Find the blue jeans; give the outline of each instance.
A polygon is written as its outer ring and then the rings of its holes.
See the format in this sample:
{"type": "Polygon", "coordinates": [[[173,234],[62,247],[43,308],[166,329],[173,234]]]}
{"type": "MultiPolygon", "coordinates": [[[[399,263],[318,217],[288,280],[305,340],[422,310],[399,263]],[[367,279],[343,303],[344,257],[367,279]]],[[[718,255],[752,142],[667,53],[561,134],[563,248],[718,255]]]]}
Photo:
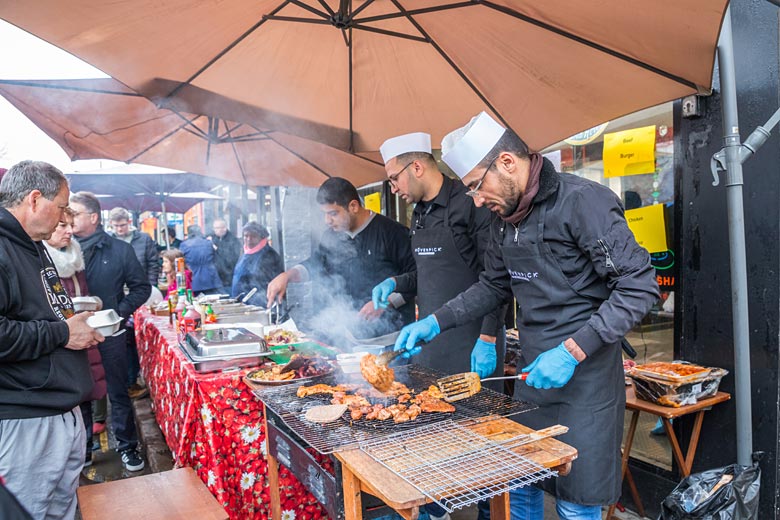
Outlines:
{"type": "Polygon", "coordinates": [[[111,403],[111,423],[117,443],[117,450],[136,449],[138,442],[138,438],[135,426],[134,414],[127,388],[128,367],[127,340],[124,334],[116,337],[107,337],[104,342],[98,345],[106,375],[108,397],[111,403]]]}
{"type": "MultiPolygon", "coordinates": [[[[510,491],[510,511],[512,520],[543,520],[544,514],[544,492],[536,487],[527,486],[510,491]]],[[[573,503],[557,498],[556,503],[556,510],[560,520],[601,520],[601,506],[587,506],[573,503]]]]}

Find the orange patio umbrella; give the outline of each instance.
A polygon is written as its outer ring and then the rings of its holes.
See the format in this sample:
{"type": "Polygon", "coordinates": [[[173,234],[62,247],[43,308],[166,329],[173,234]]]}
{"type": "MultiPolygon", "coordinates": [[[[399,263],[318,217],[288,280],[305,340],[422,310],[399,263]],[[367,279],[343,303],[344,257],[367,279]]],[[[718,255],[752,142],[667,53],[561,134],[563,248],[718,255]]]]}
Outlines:
{"type": "Polygon", "coordinates": [[[111,78],[82,80],[40,80],[34,81],[0,80],[0,93],[62,147],[72,159],[100,158],[172,168],[246,185],[319,186],[330,176],[345,177],[358,186],[384,179],[386,174],[381,164],[320,143],[267,128],[206,116],[159,108],[147,99],[111,78]]]}
{"type": "Polygon", "coordinates": [[[87,61],[160,105],[194,103],[190,111],[223,117],[218,102],[200,106],[197,93],[204,90],[253,109],[233,115],[236,121],[260,124],[358,152],[375,152],[387,137],[415,131],[430,132],[434,142],[481,110],[489,111],[538,149],[605,121],[679,97],[710,90],[716,42],[728,0],[544,0],[357,0],[172,0],[123,0],[100,4],[87,0],[41,0],[33,2],[3,2],[0,7],[2,18],[87,61]],[[315,127],[284,125],[284,121],[308,121],[315,127]],[[347,130],[323,136],[323,128],[347,130]]]}

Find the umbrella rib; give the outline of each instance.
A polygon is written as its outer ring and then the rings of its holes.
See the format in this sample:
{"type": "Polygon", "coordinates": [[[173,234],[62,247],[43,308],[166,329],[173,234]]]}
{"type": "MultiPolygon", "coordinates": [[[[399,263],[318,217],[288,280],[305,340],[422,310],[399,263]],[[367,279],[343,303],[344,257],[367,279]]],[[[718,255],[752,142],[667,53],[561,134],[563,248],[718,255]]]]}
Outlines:
{"type": "MultiPolygon", "coordinates": [[[[266,22],[267,16],[262,16],[264,17],[260,20],[241,35],[229,45],[218,53],[202,67],[189,78],[174,88],[166,97],[171,97],[178,93],[179,90],[193,81],[212,65],[246,38],[258,28],[266,22]]],[[[285,0],[268,14],[272,15],[278,12],[289,4],[291,0],[285,0]]]]}
{"type": "Polygon", "coordinates": [[[423,36],[427,38],[430,43],[442,57],[471,89],[479,98],[498,118],[507,128],[512,128],[504,119],[499,112],[487,99],[482,93],[466,75],[443,50],[428,34],[410,14],[399,4],[397,0],[391,0],[398,10],[406,15],[407,19],[412,23],[423,36]]]}
{"type": "Polygon", "coordinates": [[[353,45],[352,47],[353,37],[352,29],[350,26],[349,31],[348,53],[349,63],[348,65],[349,69],[349,76],[348,80],[349,84],[348,100],[349,106],[349,151],[354,153],[354,140],[353,117],[353,45]]]}
{"type": "MultiPolygon", "coordinates": [[[[264,134],[272,141],[281,147],[313,168],[321,173],[328,178],[333,177],[321,168],[295,151],[285,145],[277,140],[272,136],[267,133],[264,134]]],[[[260,131],[259,129],[255,128],[256,130],[260,131]]]]}
{"type": "Polygon", "coordinates": [[[330,17],[326,13],[316,9],[313,7],[298,0],[290,0],[291,3],[300,7],[304,9],[325,19],[327,19],[330,17]]]}
{"type": "Polygon", "coordinates": [[[405,17],[408,15],[424,14],[434,12],[478,5],[478,2],[472,0],[450,4],[446,4],[438,6],[404,11],[397,13],[391,13],[369,17],[358,20],[354,20],[355,23],[365,23],[390,19],[405,17]]]}
{"type": "Polygon", "coordinates": [[[377,33],[395,37],[407,39],[424,43],[429,43],[429,40],[423,37],[410,35],[393,31],[356,24],[353,27],[356,29],[364,30],[364,31],[377,33]]]}
{"type": "Polygon", "coordinates": [[[353,11],[351,14],[352,19],[354,20],[355,15],[356,16],[363,10],[375,1],[373,0],[366,0],[363,4],[353,11]]]}
{"type": "Polygon", "coordinates": [[[315,24],[330,25],[330,22],[326,19],[316,19],[287,16],[268,15],[264,18],[268,20],[278,21],[293,22],[315,24]]]}
{"type": "Polygon", "coordinates": [[[60,85],[53,85],[38,83],[32,81],[14,80],[0,80],[0,84],[5,85],[20,86],[58,90],[66,90],[82,92],[116,95],[134,97],[144,97],[135,92],[123,92],[110,90],[60,85]]]}
{"type": "Polygon", "coordinates": [[[341,32],[346,46],[349,47],[350,43],[346,33],[346,29],[341,29],[341,32]]]}
{"type": "MultiPolygon", "coordinates": [[[[177,132],[185,128],[189,124],[192,122],[186,118],[182,117],[178,112],[175,111],[173,112],[186,121],[180,126],[166,134],[156,141],[148,146],[144,149],[124,162],[132,162],[142,155],[144,154],[177,132]]],[[[196,116],[192,121],[196,119],[201,116],[196,116]]]]}
{"type": "MultiPolygon", "coordinates": [[[[238,154],[235,142],[231,141],[230,142],[233,152],[242,177],[244,181],[244,185],[248,187],[248,182],[243,164],[241,162],[239,154],[238,154]]],[[[223,120],[223,124],[225,125],[226,132],[229,132],[227,125],[227,122],[223,120]]]]}
{"type": "Polygon", "coordinates": [[[510,8],[494,4],[493,2],[488,1],[484,1],[480,3],[487,7],[524,21],[553,33],[571,40],[639,67],[696,90],[699,90],[696,84],[684,78],[658,68],[642,61],[603,46],[597,43],[558,28],[518,12],[510,8]]]}
{"type": "Polygon", "coordinates": [[[318,0],[320,4],[321,5],[322,5],[324,9],[328,12],[330,16],[334,15],[335,13],[327,3],[323,0],[318,0]]]}

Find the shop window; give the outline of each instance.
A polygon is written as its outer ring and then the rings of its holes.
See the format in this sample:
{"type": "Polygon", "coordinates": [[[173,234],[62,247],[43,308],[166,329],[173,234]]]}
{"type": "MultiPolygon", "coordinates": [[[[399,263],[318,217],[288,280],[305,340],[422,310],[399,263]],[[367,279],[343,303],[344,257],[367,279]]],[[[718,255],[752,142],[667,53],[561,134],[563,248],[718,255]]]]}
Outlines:
{"type": "MultiPolygon", "coordinates": [[[[631,224],[637,238],[650,252],[662,296],[639,326],[627,334],[627,339],[637,353],[636,362],[669,361],[674,358],[674,293],[676,281],[674,227],[673,131],[672,102],[617,119],[549,147],[542,152],[562,171],[590,179],[608,186],[624,201],[627,219],[643,225],[631,224]]],[[[671,447],[666,437],[657,430],[654,416],[641,414],[632,449],[632,457],[671,471],[672,462],[671,447]]]]}

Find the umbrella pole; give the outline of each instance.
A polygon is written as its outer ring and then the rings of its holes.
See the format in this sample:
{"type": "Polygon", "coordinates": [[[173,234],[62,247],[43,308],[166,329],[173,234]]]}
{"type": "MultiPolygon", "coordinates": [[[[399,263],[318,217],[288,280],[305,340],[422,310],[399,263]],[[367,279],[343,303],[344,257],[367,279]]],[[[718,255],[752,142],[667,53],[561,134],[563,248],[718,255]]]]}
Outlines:
{"type": "Polygon", "coordinates": [[[743,172],[741,158],[741,144],[739,131],[731,16],[729,7],[724,18],[718,49],[718,55],[723,119],[727,206],[729,235],[733,325],[735,368],[736,423],[737,431],[737,463],[743,465],[751,465],[753,445],[752,436],[752,409],[747,281],[743,191],[743,172]]]}
{"type": "Polygon", "coordinates": [[[170,239],[168,231],[167,214],[164,200],[161,200],[162,220],[163,220],[162,224],[164,228],[165,232],[164,234],[165,238],[165,244],[166,250],[170,250],[170,239]]]}

